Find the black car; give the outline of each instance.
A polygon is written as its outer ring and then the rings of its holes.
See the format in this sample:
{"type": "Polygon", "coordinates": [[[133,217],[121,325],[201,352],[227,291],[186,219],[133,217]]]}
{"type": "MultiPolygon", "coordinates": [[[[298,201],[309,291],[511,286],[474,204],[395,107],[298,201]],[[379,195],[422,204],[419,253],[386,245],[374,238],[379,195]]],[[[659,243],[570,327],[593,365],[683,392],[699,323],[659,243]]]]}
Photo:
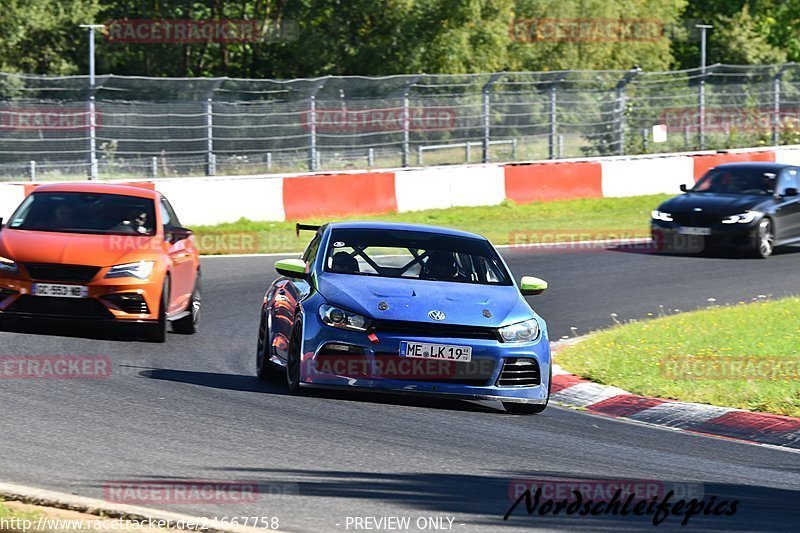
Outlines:
{"type": "Polygon", "coordinates": [[[775,247],[800,242],[800,167],[787,164],[752,162],[724,164],[711,169],[690,189],[682,185],[683,194],[665,202],[652,212],[652,235],[659,248],[671,251],[700,251],[708,248],[731,247],[765,258],[771,255],[775,247]]]}

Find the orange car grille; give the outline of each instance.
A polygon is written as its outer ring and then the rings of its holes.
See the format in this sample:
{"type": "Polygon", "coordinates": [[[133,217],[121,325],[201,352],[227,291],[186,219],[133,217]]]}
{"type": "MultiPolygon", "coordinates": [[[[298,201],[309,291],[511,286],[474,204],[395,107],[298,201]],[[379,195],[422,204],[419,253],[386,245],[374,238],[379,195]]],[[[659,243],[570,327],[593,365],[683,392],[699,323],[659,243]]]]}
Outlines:
{"type": "Polygon", "coordinates": [[[32,279],[43,281],[76,282],[83,283],[91,281],[96,276],[100,269],[100,267],[73,265],[34,263],[25,263],[24,266],[32,279]]]}
{"type": "Polygon", "coordinates": [[[110,319],[115,317],[97,300],[92,298],[82,299],[22,295],[15,301],[11,305],[5,312],[12,314],[21,314],[47,317],[80,318],[110,319]]]}

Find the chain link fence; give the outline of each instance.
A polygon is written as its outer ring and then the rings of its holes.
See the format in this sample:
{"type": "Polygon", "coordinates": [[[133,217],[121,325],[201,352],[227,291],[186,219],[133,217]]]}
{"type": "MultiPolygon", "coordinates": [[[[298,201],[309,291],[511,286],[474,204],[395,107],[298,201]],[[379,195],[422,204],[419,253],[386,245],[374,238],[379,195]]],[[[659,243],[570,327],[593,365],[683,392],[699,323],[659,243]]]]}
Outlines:
{"type": "Polygon", "coordinates": [[[133,178],[222,175],[396,167],[485,161],[503,162],[603,155],[618,155],[800,143],[800,66],[793,64],[753,66],[713,65],[706,68],[672,72],[614,71],[572,71],[380,77],[330,77],[281,81],[219,78],[187,79],[99,76],[92,88],[86,76],[52,77],[0,74],[0,179],[133,178]],[[655,125],[666,125],[667,140],[652,137],[655,125]]]}

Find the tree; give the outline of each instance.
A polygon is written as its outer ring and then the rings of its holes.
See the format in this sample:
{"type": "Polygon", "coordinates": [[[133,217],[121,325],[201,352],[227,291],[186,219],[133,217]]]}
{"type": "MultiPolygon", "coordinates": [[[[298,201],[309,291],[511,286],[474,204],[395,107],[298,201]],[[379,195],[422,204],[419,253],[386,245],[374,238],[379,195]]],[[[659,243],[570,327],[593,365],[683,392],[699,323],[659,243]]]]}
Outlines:
{"type": "Polygon", "coordinates": [[[81,72],[81,65],[85,65],[86,47],[85,30],[78,28],[80,24],[94,22],[100,10],[99,0],[4,0],[4,4],[0,12],[0,70],[7,72],[20,72],[38,74],[73,74],[81,72]]]}

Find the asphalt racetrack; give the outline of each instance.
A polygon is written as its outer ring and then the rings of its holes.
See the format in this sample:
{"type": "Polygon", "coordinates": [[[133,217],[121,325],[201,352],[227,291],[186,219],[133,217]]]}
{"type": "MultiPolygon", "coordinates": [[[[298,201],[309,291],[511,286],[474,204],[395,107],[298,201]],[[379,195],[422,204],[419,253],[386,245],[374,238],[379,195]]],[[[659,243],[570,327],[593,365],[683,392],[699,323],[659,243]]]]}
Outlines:
{"type": "MultiPolygon", "coordinates": [[[[112,331],[9,326],[0,335],[0,355],[106,355],[114,361],[111,377],[97,380],[7,379],[0,381],[0,480],[103,499],[108,485],[118,480],[157,481],[224,480],[257,482],[261,488],[257,498],[247,503],[218,501],[212,504],[132,503],[203,516],[278,517],[281,531],[354,531],[354,517],[411,517],[413,529],[419,517],[452,518],[452,531],[508,531],[537,529],[640,530],[653,528],[650,517],[528,515],[522,504],[506,522],[502,517],[511,505],[509,486],[516,480],[639,480],[693,487],[706,499],[740,500],[735,516],[695,515],[688,527],[711,530],[796,531],[800,505],[800,453],[648,427],[551,406],[542,416],[511,416],[490,404],[322,391],[302,397],[287,396],[283,384],[261,384],[253,374],[259,303],[274,273],[274,257],[204,258],[204,306],[201,332],[193,337],[170,334],[166,345],[114,339],[112,331]]],[[[514,276],[535,275],[550,281],[549,291],[528,299],[549,324],[552,339],[610,326],[615,312],[619,321],[665,310],[689,310],[708,305],[709,297],[718,304],[745,301],[764,295],[776,297],[800,293],[800,248],[778,253],[768,260],[667,256],[616,250],[558,252],[504,249],[514,276]]],[[[680,517],[669,517],[657,529],[680,529],[680,517]]]]}

